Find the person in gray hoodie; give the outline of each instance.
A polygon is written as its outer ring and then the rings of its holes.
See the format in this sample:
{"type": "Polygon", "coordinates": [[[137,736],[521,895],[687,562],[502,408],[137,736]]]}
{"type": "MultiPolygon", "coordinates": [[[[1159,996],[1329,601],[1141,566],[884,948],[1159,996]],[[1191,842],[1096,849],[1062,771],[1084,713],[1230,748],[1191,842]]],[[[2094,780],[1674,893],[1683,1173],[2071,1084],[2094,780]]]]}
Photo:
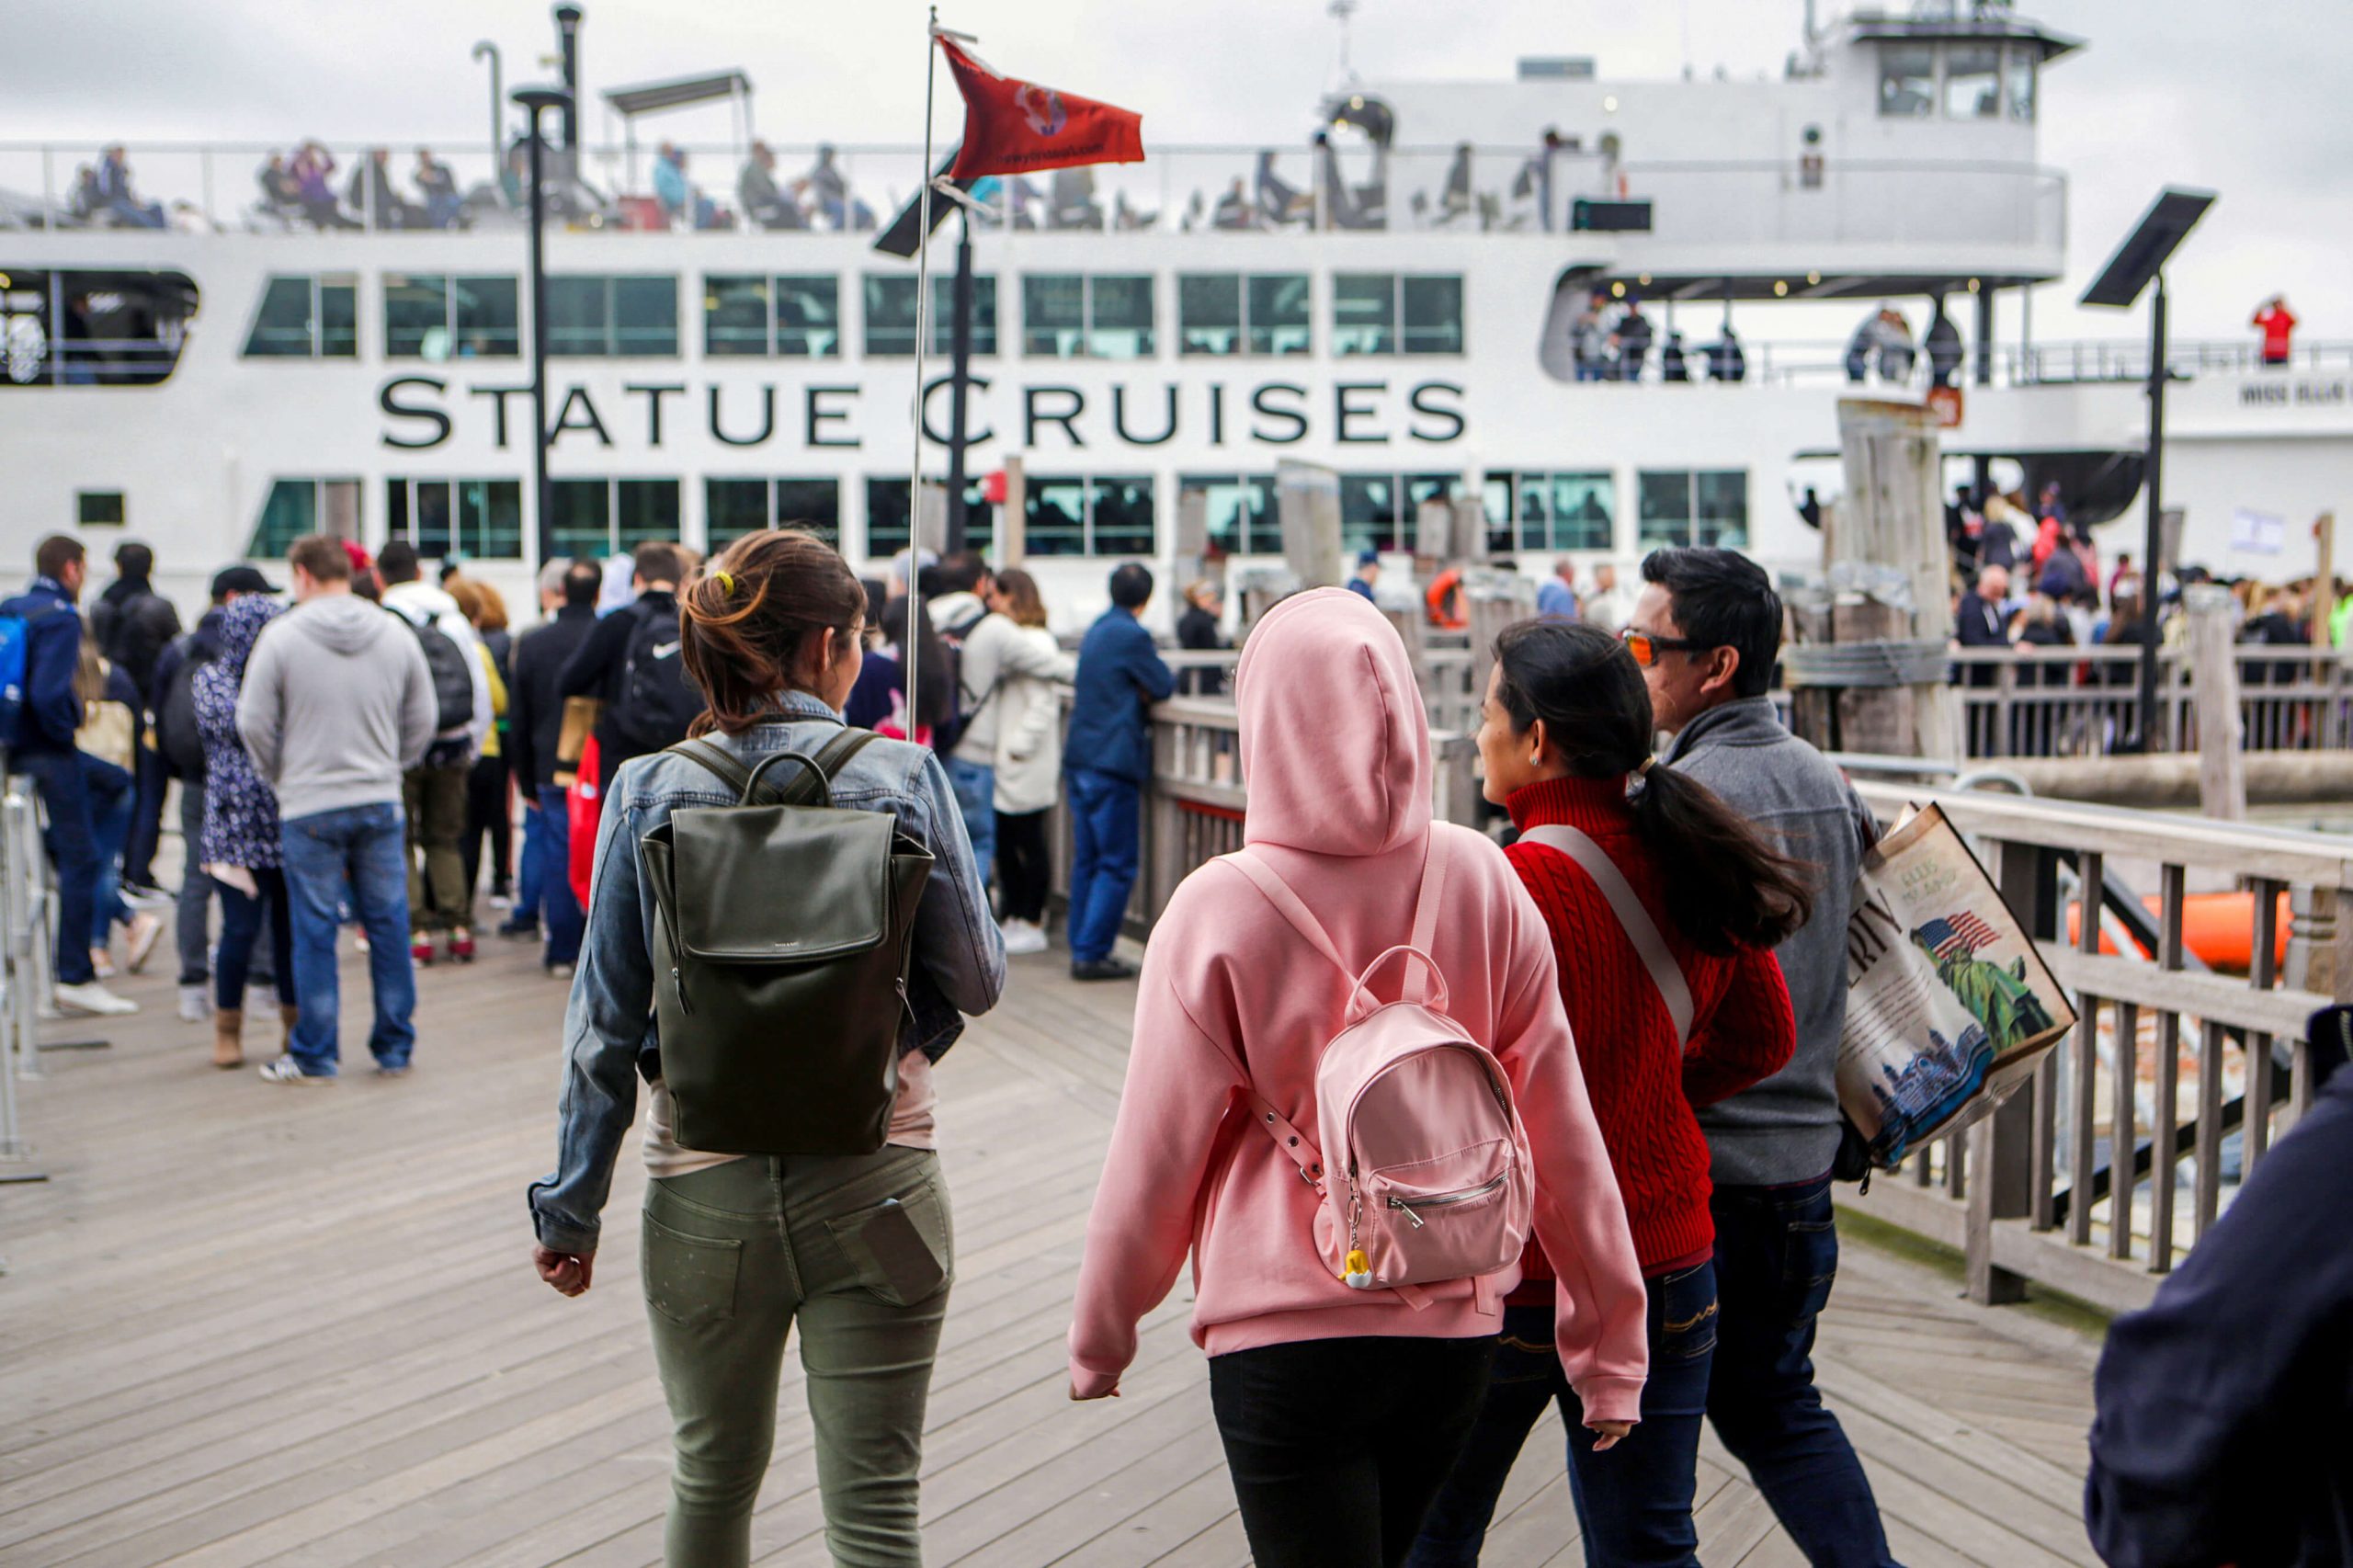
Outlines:
{"type": "Polygon", "coordinates": [[[403,777],[434,742],[438,710],[431,676],[417,638],[376,606],[353,595],[351,562],[337,540],[313,535],[297,542],[289,556],[297,608],[271,624],[254,646],[236,710],[237,730],[256,771],[277,794],[293,939],[298,1018],[286,1055],[261,1069],[266,1082],[297,1085],[332,1084],[338,1071],[339,995],[335,947],[345,887],[368,937],[375,1016],[369,1044],[380,1075],[405,1074],[414,1047],[415,978],[409,949],[407,868],[404,842],[403,777]]]}
{"type": "Polygon", "coordinates": [[[1643,588],[1620,635],[1643,668],[1659,727],[1674,735],[1659,761],[1705,784],[1809,873],[1812,916],[1776,949],[1796,1017],[1796,1052],[1782,1071],[1697,1113],[1711,1149],[1720,1321],[1706,1412],[1726,1447],[1746,1468],[1790,1537],[1815,1568],[1881,1568],[1893,1561],[1870,1483],[1836,1417],[1821,1403],[1810,1358],[1816,1324],[1836,1278],[1837,1246],[1830,1185],[1843,1125],[1834,1078],[1847,1002],[1847,934],[1857,869],[1878,833],[1873,816],[1833,764],[1782,725],[1768,695],[1781,641],[1782,605],[1762,567],[1733,550],[1696,548],[1658,550],[1643,562],[1643,588]]]}

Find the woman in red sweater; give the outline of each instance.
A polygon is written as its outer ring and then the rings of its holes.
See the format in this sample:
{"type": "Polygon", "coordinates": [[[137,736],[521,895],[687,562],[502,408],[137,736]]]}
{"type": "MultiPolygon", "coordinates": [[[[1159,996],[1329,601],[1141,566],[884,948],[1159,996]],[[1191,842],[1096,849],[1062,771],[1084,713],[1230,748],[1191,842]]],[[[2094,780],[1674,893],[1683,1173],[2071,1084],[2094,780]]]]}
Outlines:
{"type": "Polygon", "coordinates": [[[1506,1476],[1545,1404],[1559,1402],[1567,1429],[1570,1478],[1590,1568],[1697,1563],[1691,1514],[1697,1452],[1716,1327],[1709,1150],[1692,1111],[1779,1071],[1795,1048],[1791,1003],[1771,948],[1805,920],[1808,896],[1792,868],[1702,784],[1653,765],[1653,710],[1636,659],[1615,637],[1586,625],[1531,620],[1500,637],[1479,736],[1487,799],[1506,806],[1522,838],[1506,854],[1550,928],[1563,1003],[1647,1286],[1650,1372],[1633,1434],[1613,1447],[1597,1446],[1552,1352],[1551,1265],[1533,1242],[1523,1259],[1524,1285],[1511,1295],[1481,1416],[1409,1559],[1411,1568],[1474,1563],[1506,1476]],[[1643,932],[1631,933],[1604,888],[1566,846],[1606,856],[1607,875],[1640,903],[1643,932]],[[1636,943],[1661,942],[1683,1020],[1636,943]]]}

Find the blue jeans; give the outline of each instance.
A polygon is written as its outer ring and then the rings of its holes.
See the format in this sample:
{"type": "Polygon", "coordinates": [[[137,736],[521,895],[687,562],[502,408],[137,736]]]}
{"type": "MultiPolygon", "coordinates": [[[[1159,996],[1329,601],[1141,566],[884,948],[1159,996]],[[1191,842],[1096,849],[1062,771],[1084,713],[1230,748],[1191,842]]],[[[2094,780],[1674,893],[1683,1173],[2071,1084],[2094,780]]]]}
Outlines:
{"type": "Polygon", "coordinates": [[[542,864],[540,910],[546,939],[542,962],[551,965],[577,963],[585,928],[585,915],[571,884],[568,792],[560,787],[542,786],[538,789],[538,816],[541,821],[542,864]]]}
{"type": "Polygon", "coordinates": [[[1811,1355],[1818,1315],[1827,1303],[1836,1271],[1837,1246],[1829,1178],[1788,1187],[1717,1187],[1711,1199],[1722,1321],[1707,1412],[1722,1441],[1746,1469],[1791,1539],[1815,1568],[1881,1568],[1893,1562],[1870,1483],[1842,1428],[1814,1389],[1811,1355]]]}
{"type": "Polygon", "coordinates": [[[134,776],[125,769],[86,754],[78,754],[88,800],[97,858],[97,873],[94,887],[92,917],[88,929],[88,947],[98,949],[109,944],[114,925],[128,923],[131,914],[120,895],[122,856],[130,835],[137,803],[134,776]]]}
{"type": "Polygon", "coordinates": [[[546,867],[546,816],[534,792],[526,790],[523,820],[523,837],[517,868],[516,901],[509,920],[522,926],[539,921],[540,915],[546,867]]]}
{"type": "Polygon", "coordinates": [[[307,1075],[334,1074],[339,1059],[339,974],[335,949],[341,908],[347,901],[367,935],[375,1013],[369,1048],[381,1067],[405,1067],[413,1051],[415,991],[409,945],[408,870],[402,805],[385,802],[318,812],[281,823],[281,838],[294,949],[293,968],[300,1016],[289,1051],[307,1075]]]}
{"type": "MultiPolygon", "coordinates": [[[[179,960],[178,983],[183,986],[202,986],[210,982],[209,908],[215,886],[201,869],[200,843],[205,807],[204,779],[200,777],[182,779],[178,813],[185,853],[176,917],[176,937],[179,960]]],[[[291,968],[281,954],[280,964],[291,968]]]]}
{"type": "Polygon", "coordinates": [[[1066,782],[1074,846],[1071,877],[1068,937],[1074,962],[1090,962],[1108,958],[1120,933],[1139,866],[1140,789],[1135,782],[1097,770],[1074,767],[1067,772],[1066,782]]]}
{"type": "Polygon", "coordinates": [[[985,887],[994,870],[995,859],[995,811],[994,805],[995,767],[949,756],[942,759],[985,887]]]}
{"type": "Polygon", "coordinates": [[[1717,1334],[1717,1295],[1713,1265],[1703,1263],[1647,1280],[1650,1371],[1642,1394],[1640,1424],[1607,1452],[1594,1452],[1581,1403],[1568,1384],[1554,1346],[1554,1313],[1552,1305],[1507,1307],[1483,1410],[1454,1469],[1429,1511],[1407,1562],[1410,1568],[1469,1568],[1476,1562],[1500,1494],[1529,1432],[1548,1403],[1558,1403],[1566,1427],[1568,1473],[1589,1568],[1631,1564],[1696,1566],[1696,1532],[1692,1514],[1698,1449],[1717,1334]]]}
{"type": "Polygon", "coordinates": [[[99,875],[99,853],[92,819],[92,809],[78,753],[43,751],[12,756],[9,765],[34,782],[47,816],[46,846],[55,868],[58,906],[53,977],[58,984],[87,984],[95,980],[89,941],[99,875]]]}

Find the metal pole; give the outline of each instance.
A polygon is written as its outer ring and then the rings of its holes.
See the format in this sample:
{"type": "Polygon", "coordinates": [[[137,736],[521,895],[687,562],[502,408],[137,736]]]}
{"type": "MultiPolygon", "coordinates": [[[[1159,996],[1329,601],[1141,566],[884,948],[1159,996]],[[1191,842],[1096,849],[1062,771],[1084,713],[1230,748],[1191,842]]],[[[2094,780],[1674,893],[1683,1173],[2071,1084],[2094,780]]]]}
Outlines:
{"type": "Polygon", "coordinates": [[[973,257],[968,211],[962,219],[952,298],[952,355],[949,451],[946,502],[946,550],[951,554],[967,549],[967,523],[965,510],[968,386],[974,292],[973,257]]]}
{"type": "Polygon", "coordinates": [[[502,129],[504,97],[502,55],[496,44],[488,40],[477,41],[472,51],[472,59],[489,61],[491,83],[490,98],[490,149],[494,171],[502,162],[502,129]]]}
{"type": "Polygon", "coordinates": [[[907,596],[917,602],[908,608],[908,630],[904,644],[904,697],[911,727],[917,722],[917,619],[920,598],[920,487],[924,430],[923,409],[924,373],[930,327],[928,302],[928,246],[932,233],[931,206],[934,157],[932,125],[938,32],[936,6],[930,8],[926,30],[926,123],[918,202],[916,322],[914,364],[913,452],[909,480],[909,542],[907,596]]]}
{"type": "Polygon", "coordinates": [[[1982,285],[1976,295],[1975,329],[1977,351],[1974,381],[1981,386],[1991,385],[1994,379],[1994,347],[1995,326],[1994,290],[1990,286],[1982,285]]]}
{"type": "Polygon", "coordinates": [[[532,443],[534,497],[529,560],[535,571],[544,558],[551,505],[551,488],[548,473],[549,425],[547,408],[547,370],[548,345],[546,300],[544,156],[543,111],[564,101],[566,96],[545,89],[520,89],[515,97],[527,111],[529,189],[530,352],[533,423],[532,443]]]}
{"type": "Polygon", "coordinates": [[[2143,640],[2140,656],[2140,750],[2144,753],[2155,751],[2158,695],[2160,575],[2165,563],[2161,560],[2162,459],[2164,433],[2164,402],[2166,379],[2167,294],[2162,271],[2156,278],[2152,313],[2150,375],[2147,389],[2149,418],[2145,468],[2146,517],[2145,520],[2143,622],[2143,640]]]}

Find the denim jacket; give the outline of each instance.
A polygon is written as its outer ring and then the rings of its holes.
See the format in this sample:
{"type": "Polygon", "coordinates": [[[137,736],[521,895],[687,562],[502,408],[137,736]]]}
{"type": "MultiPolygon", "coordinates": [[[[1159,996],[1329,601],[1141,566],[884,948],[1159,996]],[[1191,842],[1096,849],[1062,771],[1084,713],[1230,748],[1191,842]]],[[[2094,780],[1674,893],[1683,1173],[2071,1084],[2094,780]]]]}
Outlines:
{"type": "MultiPolygon", "coordinates": [[[[656,907],[643,881],[637,843],[679,807],[734,804],[738,796],[718,776],[685,757],[657,753],[625,764],[607,795],[599,825],[585,933],[565,1016],[565,1062],[559,1106],[559,1169],[529,1189],[535,1228],[543,1245],[572,1254],[593,1252],[622,1137],[635,1119],[641,1052],[650,1064],[658,1041],[652,956],[656,907]]],[[[873,742],[836,772],[830,790],[835,806],[894,812],[901,829],[937,857],[916,918],[910,987],[911,1015],[901,1046],[938,1061],[963,1029],[962,1015],[986,1012],[1001,994],[1006,971],[1002,942],[951,788],[929,749],[886,739],[873,742]]],[[[840,717],[812,695],[788,691],[779,700],[779,716],[737,738],[712,737],[748,762],[783,749],[813,754],[840,733],[840,717]]]]}

